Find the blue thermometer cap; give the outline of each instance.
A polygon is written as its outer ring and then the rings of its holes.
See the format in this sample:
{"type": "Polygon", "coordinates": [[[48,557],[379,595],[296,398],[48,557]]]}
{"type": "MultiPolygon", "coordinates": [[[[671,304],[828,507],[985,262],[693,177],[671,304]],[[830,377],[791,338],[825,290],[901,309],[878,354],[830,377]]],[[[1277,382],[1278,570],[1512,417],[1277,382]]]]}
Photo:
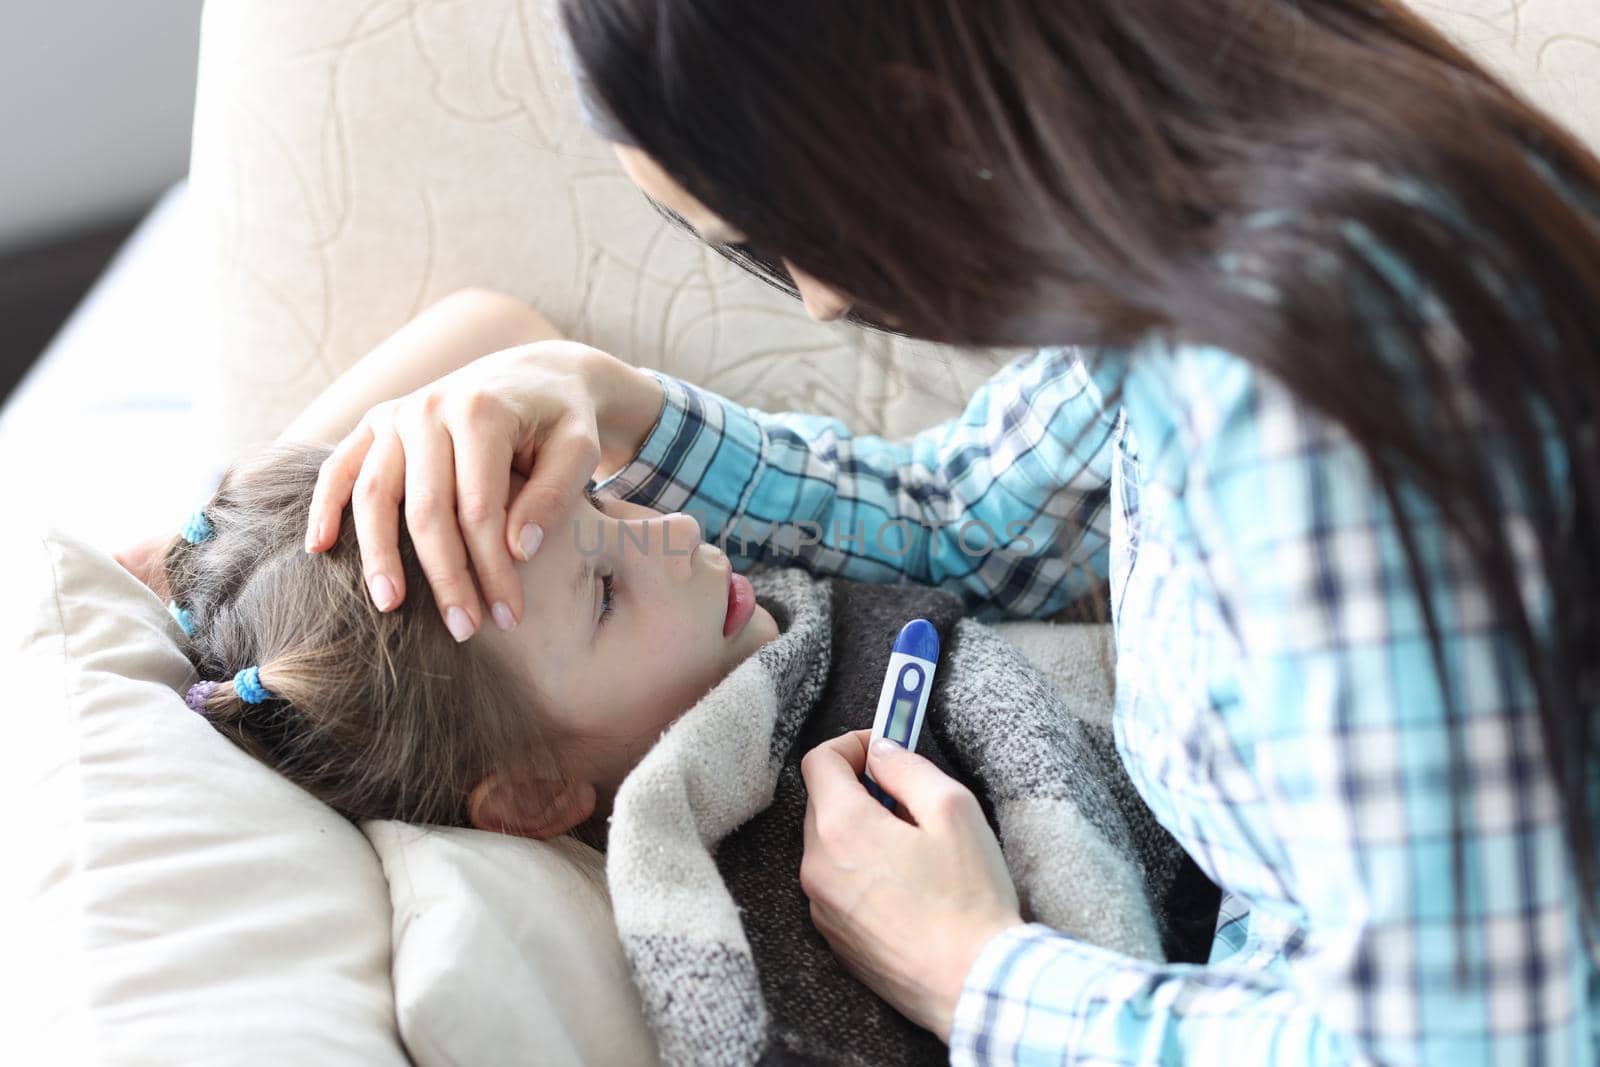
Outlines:
{"type": "Polygon", "coordinates": [[[895,653],[902,653],[932,662],[937,661],[939,652],[939,641],[937,633],[933,625],[925,619],[914,619],[906,624],[899,633],[891,650],[895,653]]]}

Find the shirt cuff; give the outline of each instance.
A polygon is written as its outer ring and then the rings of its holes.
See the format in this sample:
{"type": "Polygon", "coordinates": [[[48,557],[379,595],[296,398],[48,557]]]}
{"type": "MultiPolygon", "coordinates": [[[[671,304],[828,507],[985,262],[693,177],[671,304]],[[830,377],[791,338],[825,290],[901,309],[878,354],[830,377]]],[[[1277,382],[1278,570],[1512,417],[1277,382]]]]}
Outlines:
{"type": "Polygon", "coordinates": [[[730,519],[741,512],[763,469],[764,432],[754,413],[715,394],[659,372],[647,370],[663,389],[663,404],[656,423],[630,462],[595,486],[625,499],[666,512],[687,511],[696,516],[709,539],[723,540],[730,519]]]}
{"type": "Polygon", "coordinates": [[[950,1024],[950,1067],[960,1064],[985,1064],[990,1061],[988,1034],[995,1029],[995,1016],[1005,1010],[1005,999],[998,991],[1019,956],[1035,939],[1029,936],[1030,929],[1044,929],[1052,934],[1057,932],[1039,923],[1020,923],[1001,931],[983,945],[962,983],[962,997],[955,1002],[955,1015],[950,1024]]]}
{"type": "Polygon", "coordinates": [[[688,412],[686,386],[675,378],[649,368],[639,368],[656,380],[663,390],[663,403],[655,423],[642,441],[634,456],[619,469],[595,482],[595,491],[608,491],[610,495],[630,500],[650,479],[667,450],[667,444],[681,431],[688,412]]]}
{"type": "MultiPolygon", "coordinates": [[[[1038,1017],[1029,1019],[1029,996],[1041,971],[1049,967],[1050,1000],[1058,1004],[1076,999],[1070,991],[1061,988],[1064,957],[1082,954],[1083,985],[1087,988],[1093,976],[1104,969],[1093,957],[1104,952],[1038,922],[1016,925],[990,938],[968,971],[954,1014],[948,1047],[951,1067],[988,1064],[1013,1064],[1019,1062],[1025,1030],[1046,1021],[1038,1017]]],[[[1058,1048],[1067,1048],[1066,1033],[1061,1033],[1058,1048]]]]}

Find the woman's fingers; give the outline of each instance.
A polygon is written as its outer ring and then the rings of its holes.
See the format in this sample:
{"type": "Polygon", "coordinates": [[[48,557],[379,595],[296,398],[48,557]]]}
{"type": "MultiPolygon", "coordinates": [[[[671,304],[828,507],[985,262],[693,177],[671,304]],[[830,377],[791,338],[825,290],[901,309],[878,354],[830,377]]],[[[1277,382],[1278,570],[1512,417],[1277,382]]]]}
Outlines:
{"type": "Polygon", "coordinates": [[[399,439],[391,428],[376,429],[352,491],[352,511],[365,579],[374,603],[382,611],[392,610],[402,602],[405,594],[405,579],[398,548],[400,503],[404,494],[406,458],[399,439]]]}
{"type": "MultiPolygon", "coordinates": [[[[899,821],[917,825],[911,806],[900,793],[915,793],[919,805],[926,790],[940,788],[940,782],[955,784],[930,762],[891,743],[895,753],[904,754],[927,770],[916,777],[908,777],[901,764],[895,763],[891,769],[900,773],[886,777],[879,770],[887,762],[883,756],[869,753],[873,730],[860,729],[844,733],[818,744],[802,760],[802,773],[811,795],[821,794],[832,807],[859,804],[859,798],[869,796],[860,780],[869,763],[875,782],[898,802],[892,813],[899,821]]],[[[871,801],[872,807],[881,807],[875,799],[871,801]]]]}
{"type": "Polygon", "coordinates": [[[456,462],[454,444],[446,430],[426,405],[397,420],[396,429],[406,457],[404,500],[406,522],[422,570],[434,594],[441,617],[457,643],[469,639],[481,625],[483,611],[468,564],[468,555],[457,513],[456,462]]]}
{"type": "Polygon", "coordinates": [[[848,821],[860,821],[872,809],[889,814],[867,791],[859,779],[867,763],[867,747],[871,734],[871,729],[861,729],[841,734],[819,744],[805,754],[801,763],[802,775],[809,795],[818,805],[835,812],[842,812],[848,821]]]}
{"type": "Polygon", "coordinates": [[[537,447],[532,472],[510,508],[504,531],[506,548],[519,559],[528,560],[537,551],[547,532],[564,519],[572,502],[592,478],[600,460],[598,440],[591,414],[587,421],[570,414],[556,423],[537,447]]]}
{"type": "Polygon", "coordinates": [[[813,751],[819,752],[818,762],[824,764],[823,773],[833,775],[844,775],[846,767],[851,777],[860,775],[866,766],[867,758],[867,748],[873,732],[869,729],[858,729],[840,734],[817,745],[813,751]],[[847,766],[841,769],[835,757],[847,766]]]}
{"type": "Polygon", "coordinates": [[[374,602],[384,611],[397,607],[407,594],[398,545],[401,507],[422,569],[451,631],[460,641],[478,631],[491,611],[497,624],[508,629],[526,613],[517,561],[530,559],[596,470],[600,456],[596,395],[608,395],[596,378],[594,350],[554,345],[521,347],[490,354],[405,397],[375,406],[324,462],[307,516],[307,551],[323,551],[336,544],[343,506],[350,502],[364,570],[374,602]],[[519,490],[509,477],[525,471],[529,480],[519,490]]]}
{"type": "Polygon", "coordinates": [[[356,428],[337,445],[321,465],[308,513],[305,547],[308,553],[320,552],[330,547],[337,541],[343,509],[351,501],[354,487],[373,442],[373,426],[370,418],[363,418],[356,428]]]}
{"type": "Polygon", "coordinates": [[[886,741],[873,744],[868,751],[868,765],[874,779],[883,790],[896,800],[899,807],[913,823],[920,825],[931,819],[962,819],[968,822],[983,822],[981,811],[971,791],[947,775],[928,759],[893,742],[886,741]]]}
{"type": "Polygon", "coordinates": [[[509,630],[524,616],[522,581],[503,539],[511,487],[508,475],[511,470],[513,448],[507,435],[484,432],[492,413],[471,411],[470,405],[453,428],[457,509],[460,526],[484,600],[490,605],[489,615],[501,630],[509,630]]]}

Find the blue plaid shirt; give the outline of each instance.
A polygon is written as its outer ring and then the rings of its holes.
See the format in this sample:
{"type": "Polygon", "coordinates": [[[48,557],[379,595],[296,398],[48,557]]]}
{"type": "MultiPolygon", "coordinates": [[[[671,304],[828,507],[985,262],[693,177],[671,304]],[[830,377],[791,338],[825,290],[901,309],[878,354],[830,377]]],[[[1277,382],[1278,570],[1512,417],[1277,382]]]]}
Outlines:
{"type": "MultiPolygon", "coordinates": [[[[1485,598],[1435,521],[1413,522],[1459,694],[1464,765],[1465,893],[1455,893],[1450,848],[1449,732],[1423,620],[1387,503],[1351,440],[1234,357],[1212,349],[1180,348],[1130,359],[1119,406],[1107,411],[1111,360],[1090,370],[1074,351],[1046,350],[1015,362],[984,385],[961,416],[902,443],[857,436],[825,417],[761,414],[662,375],[666,405],[638,457],[607,486],[655,508],[691,511],[743,561],[776,558],[863,580],[910,579],[947,586],[989,612],[1043,616],[1108,577],[1118,646],[1115,739],[1130,776],[1155,814],[1225,892],[1210,959],[1204,966],[1155,963],[1124,957],[1032,923],[992,939],[968,973],[953,1023],[951,1063],[1594,1064],[1600,976],[1580,934],[1575,870],[1560,831],[1556,790],[1545,772],[1531,687],[1487,622],[1485,598]],[[1466,981],[1456,984],[1456,919],[1463,919],[1466,981]]],[[[1541,604],[1531,525],[1509,515],[1531,607],[1541,604]]]]}

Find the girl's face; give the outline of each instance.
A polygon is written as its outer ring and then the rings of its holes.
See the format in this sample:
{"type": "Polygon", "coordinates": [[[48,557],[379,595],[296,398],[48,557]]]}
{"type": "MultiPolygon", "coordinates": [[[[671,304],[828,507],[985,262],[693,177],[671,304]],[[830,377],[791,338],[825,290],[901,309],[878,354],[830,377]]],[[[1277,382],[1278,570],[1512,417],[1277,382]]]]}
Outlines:
{"type": "MultiPolygon", "coordinates": [[[[621,501],[589,497],[574,504],[562,529],[552,529],[531,561],[517,563],[524,590],[524,620],[509,633],[486,627],[480,633],[518,672],[543,722],[604,797],[612,797],[621,781],[670,724],[760,646],[778,636],[775,620],[755,602],[748,581],[734,574],[724,552],[703,540],[697,520],[682,512],[669,515],[621,501]]],[[[519,492],[523,479],[515,476],[511,491],[519,492]]]]}
{"type": "MultiPolygon", "coordinates": [[[[745,236],[715,215],[656,164],[652,157],[636,147],[614,144],[613,148],[625,172],[647,196],[679,215],[708,243],[732,245],[745,242],[745,236]]],[[[851,308],[851,299],[796,267],[785,258],[783,264],[799,292],[807,313],[817,321],[826,322],[838,319],[851,308]]]]}

